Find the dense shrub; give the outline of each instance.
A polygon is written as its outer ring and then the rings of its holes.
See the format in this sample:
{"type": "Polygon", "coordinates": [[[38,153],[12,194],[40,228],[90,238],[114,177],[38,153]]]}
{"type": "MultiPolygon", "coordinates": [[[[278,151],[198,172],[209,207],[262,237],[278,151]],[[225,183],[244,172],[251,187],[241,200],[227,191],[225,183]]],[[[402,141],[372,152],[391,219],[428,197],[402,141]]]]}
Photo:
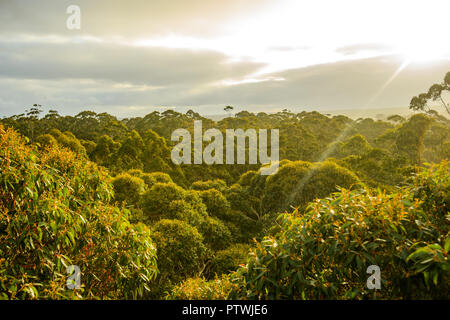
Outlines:
{"type": "Polygon", "coordinates": [[[249,187],[244,187],[238,184],[233,184],[235,185],[230,186],[225,195],[229,203],[232,210],[242,212],[250,218],[257,219],[261,210],[261,202],[260,198],[252,195],[249,187]]]}
{"type": "Polygon", "coordinates": [[[38,136],[36,140],[36,141],[40,146],[44,148],[47,147],[53,147],[57,145],[58,143],[54,137],[52,135],[48,134],[43,134],[45,135],[38,136]]]}
{"type": "Polygon", "coordinates": [[[241,243],[246,243],[250,241],[255,238],[259,238],[262,228],[261,219],[254,220],[243,213],[239,211],[231,210],[228,215],[225,223],[229,228],[233,235],[236,242],[241,243]]]}
{"type": "MultiPolygon", "coordinates": [[[[235,297],[246,298],[291,299],[316,299],[375,298],[389,299],[410,298],[448,298],[449,265],[448,260],[448,252],[450,248],[448,210],[444,212],[437,209],[434,214],[423,210],[429,206],[439,208],[443,198],[448,198],[448,192],[440,193],[430,201],[416,198],[410,188],[405,188],[398,194],[388,195],[367,190],[355,191],[343,190],[332,197],[313,202],[304,213],[296,211],[292,214],[282,215],[282,231],[274,237],[267,237],[253,252],[253,256],[246,267],[238,271],[241,275],[241,289],[235,292],[235,297]],[[377,265],[381,268],[382,289],[378,291],[369,290],[366,286],[367,275],[366,270],[369,265],[377,265]]],[[[428,182],[431,177],[435,188],[440,189],[434,182],[448,180],[448,168],[445,164],[442,168],[423,172],[420,177],[428,182]]]]}
{"type": "Polygon", "coordinates": [[[190,204],[194,210],[205,216],[208,215],[206,206],[203,202],[199,192],[194,190],[185,190],[184,196],[184,200],[190,204]]]}
{"type": "Polygon", "coordinates": [[[120,120],[106,113],[83,112],[75,116],[60,116],[55,110],[41,118],[38,108],[24,114],[0,119],[0,123],[15,128],[29,138],[23,142],[14,131],[0,130],[0,298],[101,298],[163,298],[170,292],[168,298],[202,299],[207,298],[324,298],[329,299],[364,298],[448,298],[448,240],[450,183],[448,162],[422,170],[423,161],[438,162],[450,154],[450,121],[437,113],[417,114],[407,119],[395,116],[386,121],[325,115],[315,112],[293,113],[287,110],[273,114],[242,112],[216,122],[191,111],[183,114],[171,110],[120,120]],[[193,120],[203,120],[203,129],[216,128],[280,128],[280,170],[272,176],[261,175],[261,165],[175,165],[171,160],[171,133],[178,128],[191,128],[193,120]],[[365,288],[366,267],[373,263],[381,265],[382,291],[370,291],[365,288]],[[66,265],[80,265],[82,272],[82,289],[66,291],[66,265]],[[160,276],[156,277],[156,248],[152,244],[150,229],[157,239],[160,276]],[[328,160],[320,163],[306,162],[324,158],[328,160]],[[246,255],[252,240],[257,243],[246,255]],[[113,207],[116,200],[122,208],[113,207]]]}
{"type": "Polygon", "coordinates": [[[132,175],[140,178],[144,181],[148,188],[151,188],[154,184],[159,183],[173,183],[173,181],[170,176],[166,173],[160,172],[145,173],[140,170],[139,170],[134,169],[127,172],[132,175]]]}
{"type": "Polygon", "coordinates": [[[164,219],[172,219],[184,221],[197,228],[207,216],[200,213],[194,209],[192,205],[184,200],[175,200],[170,202],[169,206],[163,214],[161,218],[164,219]]]}
{"type": "Polygon", "coordinates": [[[150,221],[159,218],[169,206],[173,200],[183,200],[186,193],[184,189],[173,183],[155,183],[142,197],[142,207],[145,215],[150,221]]]}
{"type": "Polygon", "coordinates": [[[128,212],[106,205],[112,194],[112,188],[105,182],[109,179],[105,172],[95,165],[66,149],[50,148],[41,153],[26,145],[20,136],[12,130],[5,131],[0,125],[0,297],[13,299],[110,298],[137,298],[149,289],[148,284],[156,275],[156,253],[147,227],[141,224],[133,225],[127,220],[128,212]],[[66,288],[66,268],[70,265],[80,266],[82,289],[71,291],[66,288]]]}
{"type": "Polygon", "coordinates": [[[226,182],[220,179],[214,179],[216,180],[198,181],[194,182],[190,187],[194,190],[202,191],[210,189],[215,189],[221,192],[222,192],[226,190],[227,186],[226,182]]]}
{"type": "Polygon", "coordinates": [[[126,202],[127,204],[134,205],[138,203],[141,195],[144,191],[145,184],[143,180],[137,177],[134,177],[130,175],[125,173],[126,174],[121,174],[116,176],[112,181],[113,186],[115,195],[115,199],[121,203],[126,202]]]}
{"type": "Polygon", "coordinates": [[[57,129],[53,129],[48,133],[54,137],[60,146],[67,148],[76,153],[82,155],[86,156],[86,150],[79,140],[70,132],[68,131],[63,133],[57,129]]]}
{"type": "Polygon", "coordinates": [[[290,211],[293,207],[301,207],[305,205],[316,198],[326,197],[333,192],[337,191],[337,187],[349,188],[358,183],[359,179],[350,171],[333,163],[328,161],[314,164],[301,161],[295,161],[287,164],[281,167],[277,173],[268,177],[265,186],[262,202],[263,209],[265,213],[290,211]]]}
{"type": "Polygon", "coordinates": [[[190,278],[175,286],[172,290],[166,297],[166,299],[175,300],[225,300],[236,286],[227,274],[219,278],[209,281],[203,278],[190,278]]]}
{"type": "Polygon", "coordinates": [[[203,202],[207,206],[207,211],[211,216],[216,217],[222,220],[226,220],[229,214],[230,206],[229,202],[223,194],[219,191],[215,189],[207,189],[209,190],[200,191],[199,193],[203,202]]]}
{"type": "Polygon", "coordinates": [[[358,156],[353,155],[337,161],[338,164],[351,170],[357,174],[360,179],[372,187],[380,187],[387,189],[391,186],[395,186],[401,184],[406,178],[402,171],[407,163],[401,159],[392,157],[387,150],[375,148],[368,151],[368,152],[358,156]]]}
{"type": "Polygon", "coordinates": [[[346,157],[352,155],[361,155],[369,151],[370,151],[371,147],[365,138],[365,137],[359,134],[353,136],[347,140],[343,142],[336,142],[329,146],[328,148],[331,152],[330,156],[340,158],[346,157]]]}
{"type": "Polygon", "coordinates": [[[223,250],[216,252],[207,269],[207,274],[208,278],[213,278],[217,276],[235,271],[240,267],[240,265],[246,264],[249,255],[250,245],[246,244],[235,244],[223,250]]]}
{"type": "Polygon", "coordinates": [[[203,236],[198,232],[196,228],[183,221],[163,219],[156,223],[152,229],[152,237],[156,243],[158,255],[158,267],[161,272],[159,279],[160,282],[169,281],[176,282],[189,277],[195,276],[202,270],[206,256],[207,250],[203,243],[203,236]]]}
{"type": "Polygon", "coordinates": [[[233,241],[233,236],[227,226],[219,219],[207,216],[199,223],[198,229],[204,237],[204,241],[208,246],[211,249],[215,251],[217,250],[221,250],[229,246],[233,241]]]}
{"type": "Polygon", "coordinates": [[[438,165],[426,165],[430,168],[426,170],[420,170],[415,176],[411,184],[413,197],[422,201],[421,206],[430,216],[437,220],[436,223],[436,227],[441,227],[448,226],[448,222],[447,218],[450,211],[450,165],[448,160],[444,160],[438,165]]]}
{"type": "Polygon", "coordinates": [[[86,140],[80,140],[81,145],[85,148],[86,151],[88,156],[91,157],[91,156],[95,150],[97,146],[97,145],[94,141],[86,140]]]}
{"type": "Polygon", "coordinates": [[[396,132],[395,142],[396,150],[399,155],[403,155],[407,157],[413,164],[421,164],[421,154],[423,147],[423,141],[427,130],[431,124],[431,119],[427,116],[423,114],[416,114],[411,117],[408,121],[402,124],[400,128],[396,132]]]}

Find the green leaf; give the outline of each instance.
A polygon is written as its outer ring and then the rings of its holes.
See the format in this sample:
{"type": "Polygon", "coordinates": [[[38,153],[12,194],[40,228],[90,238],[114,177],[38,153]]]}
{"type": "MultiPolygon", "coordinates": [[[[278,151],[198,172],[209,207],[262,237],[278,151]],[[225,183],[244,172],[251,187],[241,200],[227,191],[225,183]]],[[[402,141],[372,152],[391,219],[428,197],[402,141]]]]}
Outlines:
{"type": "Polygon", "coordinates": [[[450,237],[447,237],[445,241],[444,250],[448,253],[450,249],[450,237]]]}

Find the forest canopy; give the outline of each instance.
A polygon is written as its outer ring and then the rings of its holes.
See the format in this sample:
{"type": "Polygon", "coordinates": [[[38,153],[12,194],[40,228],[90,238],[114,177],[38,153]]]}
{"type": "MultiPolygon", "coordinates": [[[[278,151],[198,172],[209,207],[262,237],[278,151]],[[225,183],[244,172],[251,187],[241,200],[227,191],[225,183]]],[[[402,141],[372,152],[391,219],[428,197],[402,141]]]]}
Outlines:
{"type": "Polygon", "coordinates": [[[216,122],[192,111],[181,113],[170,110],[160,113],[155,111],[143,117],[119,119],[109,114],[86,111],[73,116],[62,116],[53,110],[43,115],[39,104],[24,113],[0,120],[0,297],[7,299],[228,299],[358,299],[447,298],[448,271],[450,186],[449,182],[450,120],[436,113],[418,113],[406,118],[394,114],[385,120],[359,119],[308,112],[293,113],[288,110],[271,114],[242,111],[216,122]],[[192,131],[196,120],[202,120],[203,129],[280,129],[279,171],[269,176],[261,175],[262,164],[216,165],[176,165],[171,160],[171,133],[180,127],[192,131]],[[372,291],[365,288],[366,267],[374,264],[381,267],[384,291],[372,291]],[[81,287],[72,291],[66,287],[68,265],[78,265],[82,271],[81,287]]]}

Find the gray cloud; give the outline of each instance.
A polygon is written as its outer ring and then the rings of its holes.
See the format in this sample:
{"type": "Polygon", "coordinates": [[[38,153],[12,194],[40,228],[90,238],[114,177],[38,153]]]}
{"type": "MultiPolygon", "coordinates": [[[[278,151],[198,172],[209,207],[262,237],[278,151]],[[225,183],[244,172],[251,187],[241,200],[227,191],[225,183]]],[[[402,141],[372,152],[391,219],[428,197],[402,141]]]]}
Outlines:
{"type": "MultiPolygon", "coordinates": [[[[217,114],[222,112],[223,106],[230,104],[236,106],[238,110],[246,109],[254,112],[269,111],[286,107],[292,110],[312,109],[319,110],[407,107],[412,96],[426,90],[433,83],[441,81],[445,73],[450,70],[450,60],[444,60],[428,65],[411,65],[403,70],[372,103],[368,104],[369,100],[374,97],[403,62],[395,57],[383,57],[362,60],[327,64],[292,70],[269,75],[275,77],[283,77],[285,81],[269,81],[218,87],[210,87],[200,80],[196,83],[180,82],[176,85],[167,85],[159,87],[138,84],[126,86],[114,79],[67,79],[63,81],[50,77],[46,79],[10,78],[0,78],[0,115],[9,115],[21,112],[33,103],[39,103],[49,108],[55,108],[66,114],[73,114],[86,109],[102,112],[106,111],[122,117],[141,115],[151,112],[158,106],[172,107],[180,111],[186,111],[189,107],[205,114],[217,114]]],[[[213,75],[205,75],[206,80],[216,78],[212,70],[213,75]]]]}
{"type": "Polygon", "coordinates": [[[228,58],[223,54],[211,51],[197,51],[185,49],[177,49],[146,47],[133,47],[113,44],[93,43],[78,43],[56,44],[0,42],[0,59],[2,63],[0,70],[0,75],[9,78],[40,79],[99,79],[122,83],[143,84],[155,86],[178,86],[183,84],[196,85],[231,78],[240,79],[262,67],[262,64],[247,62],[227,62],[228,58]]]}
{"type": "Polygon", "coordinates": [[[444,74],[450,70],[450,60],[437,61],[427,65],[413,64],[405,68],[384,90],[380,91],[397,70],[403,62],[399,57],[391,56],[319,65],[272,74],[273,77],[286,79],[282,81],[271,81],[256,83],[250,83],[220,88],[214,91],[194,97],[189,100],[198,104],[225,103],[236,105],[279,106],[301,109],[307,107],[319,110],[342,109],[380,108],[408,106],[411,98],[421,92],[427,90],[431,84],[442,81],[444,74]]]}

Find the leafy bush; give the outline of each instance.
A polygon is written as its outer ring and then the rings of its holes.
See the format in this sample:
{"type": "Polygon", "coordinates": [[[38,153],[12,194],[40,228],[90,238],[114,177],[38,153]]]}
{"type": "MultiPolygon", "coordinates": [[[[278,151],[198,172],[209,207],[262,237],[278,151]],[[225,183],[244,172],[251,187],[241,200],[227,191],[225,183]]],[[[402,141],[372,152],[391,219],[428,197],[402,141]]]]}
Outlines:
{"type": "Polygon", "coordinates": [[[220,278],[208,281],[203,278],[191,278],[186,280],[174,287],[170,293],[166,297],[166,299],[173,300],[223,300],[227,299],[230,293],[236,286],[231,280],[229,275],[225,275],[220,278]]]}
{"type": "Polygon", "coordinates": [[[166,173],[160,172],[145,173],[141,170],[135,169],[127,171],[129,174],[140,178],[144,181],[148,188],[150,188],[156,183],[173,183],[173,181],[170,176],[166,173]]]}
{"type": "Polygon", "coordinates": [[[390,156],[388,151],[383,149],[374,148],[368,152],[358,156],[352,155],[336,162],[337,163],[351,170],[357,174],[360,179],[372,187],[382,187],[383,189],[387,189],[391,186],[395,186],[401,184],[406,179],[407,175],[402,174],[402,170],[407,163],[401,159],[390,156]]]}
{"type": "Polygon", "coordinates": [[[239,211],[231,210],[227,216],[225,223],[228,227],[232,233],[236,242],[241,243],[246,243],[250,241],[255,238],[259,238],[262,230],[262,219],[255,220],[249,217],[243,213],[239,211]]]}
{"type": "MultiPolygon", "coordinates": [[[[448,251],[450,247],[448,208],[444,213],[438,209],[434,213],[423,211],[428,208],[441,208],[438,204],[442,202],[442,195],[448,198],[448,192],[438,193],[432,202],[417,198],[411,188],[405,188],[399,193],[390,195],[366,190],[354,191],[343,190],[330,198],[314,201],[303,214],[297,211],[280,216],[282,231],[274,237],[267,237],[253,251],[253,255],[246,267],[239,269],[241,288],[234,293],[234,297],[245,298],[288,299],[322,299],[371,298],[393,299],[410,298],[448,298],[449,265],[448,260],[448,251]],[[366,270],[369,265],[377,265],[381,268],[382,290],[374,291],[367,289],[366,284],[367,275],[366,270]]],[[[423,187],[422,181],[437,181],[447,180],[448,188],[448,167],[445,163],[440,169],[424,171],[419,175],[418,184],[423,187]]]]}
{"type": "Polygon", "coordinates": [[[210,189],[215,189],[221,192],[225,191],[227,187],[226,182],[220,179],[214,179],[216,180],[198,181],[194,182],[191,186],[192,190],[203,191],[210,189]]]}
{"type": "Polygon", "coordinates": [[[169,206],[172,201],[177,200],[183,200],[186,193],[184,189],[173,183],[155,183],[142,197],[142,208],[146,217],[151,221],[159,218],[169,206]]]}
{"type": "Polygon", "coordinates": [[[257,219],[259,215],[261,208],[261,200],[257,197],[252,195],[251,192],[250,187],[244,187],[238,184],[234,184],[227,190],[225,194],[228,201],[232,210],[242,212],[249,217],[253,219],[257,219]]]}
{"type": "Polygon", "coordinates": [[[429,169],[419,171],[412,182],[412,187],[413,197],[422,201],[421,207],[430,215],[430,218],[436,219],[436,225],[438,228],[449,223],[446,219],[448,214],[450,211],[450,165],[448,160],[444,160],[439,165],[427,165],[429,169]]]}
{"type": "Polygon", "coordinates": [[[86,156],[86,150],[79,140],[70,132],[68,131],[63,133],[57,129],[53,129],[48,133],[54,137],[60,146],[67,148],[76,153],[82,155],[86,156]]]}
{"type": "Polygon", "coordinates": [[[250,245],[246,244],[235,244],[228,248],[220,251],[216,252],[207,269],[208,278],[213,278],[217,276],[235,271],[240,267],[240,265],[246,264],[249,255],[250,245]]]}
{"type": "Polygon", "coordinates": [[[421,164],[421,154],[423,146],[423,140],[425,136],[426,130],[430,127],[431,123],[431,119],[427,116],[423,114],[416,114],[411,117],[407,122],[403,123],[396,133],[395,144],[398,153],[405,156],[414,164],[421,164]]]}
{"type": "Polygon", "coordinates": [[[194,210],[195,210],[199,213],[204,216],[208,215],[206,206],[203,202],[199,192],[194,190],[185,190],[184,196],[184,200],[190,204],[194,210]]]}
{"type": "Polygon", "coordinates": [[[343,158],[352,155],[361,155],[372,150],[370,145],[365,138],[365,137],[360,134],[356,134],[347,140],[343,142],[335,142],[328,147],[332,151],[331,156],[339,158],[343,158]]]}
{"type": "Polygon", "coordinates": [[[152,231],[152,237],[156,243],[158,254],[158,267],[161,272],[159,279],[160,282],[169,281],[176,282],[196,275],[200,272],[204,265],[204,261],[206,257],[207,250],[203,243],[203,236],[198,232],[196,228],[183,221],[175,220],[162,219],[153,226],[152,231]]]}
{"type": "Polygon", "coordinates": [[[192,205],[184,200],[175,200],[170,202],[169,206],[161,218],[164,219],[172,219],[184,221],[197,228],[206,217],[206,215],[203,215],[194,209],[192,205]]]}
{"type": "Polygon", "coordinates": [[[337,191],[337,186],[347,188],[351,187],[360,181],[352,172],[329,161],[314,164],[297,160],[296,162],[291,162],[281,167],[276,174],[268,177],[265,186],[262,202],[263,209],[265,213],[290,211],[292,207],[302,207],[314,199],[327,196],[333,192],[337,191]]]}
{"type": "Polygon", "coordinates": [[[130,175],[125,173],[126,174],[121,174],[116,176],[112,181],[113,186],[115,195],[115,199],[121,203],[124,202],[131,205],[136,205],[139,201],[141,195],[144,191],[145,184],[143,180],[137,177],[134,177],[130,175]]]}
{"type": "Polygon", "coordinates": [[[215,189],[207,189],[209,190],[200,191],[199,193],[203,202],[207,206],[207,211],[211,216],[216,217],[222,220],[226,220],[229,214],[230,206],[225,196],[219,191],[215,189]]]}
{"type": "Polygon", "coordinates": [[[57,145],[58,143],[54,137],[52,135],[48,134],[43,134],[45,135],[38,136],[36,140],[36,142],[40,144],[42,148],[49,147],[53,147],[57,145]]]}
{"type": "Polygon", "coordinates": [[[211,249],[215,251],[217,250],[221,250],[227,247],[231,244],[233,240],[233,236],[227,226],[219,219],[207,216],[199,223],[198,229],[204,237],[204,241],[208,246],[211,249]]]}
{"type": "Polygon", "coordinates": [[[125,298],[136,298],[143,295],[145,290],[149,290],[148,282],[156,276],[156,251],[152,244],[149,230],[143,224],[133,225],[127,220],[128,212],[106,205],[112,194],[112,188],[105,181],[109,179],[105,172],[90,162],[66,149],[56,147],[48,149],[41,153],[26,145],[21,137],[10,129],[6,131],[0,126],[0,297],[10,299],[125,298]],[[66,288],[66,268],[70,265],[78,265],[82,272],[82,289],[71,291],[66,288]]]}

